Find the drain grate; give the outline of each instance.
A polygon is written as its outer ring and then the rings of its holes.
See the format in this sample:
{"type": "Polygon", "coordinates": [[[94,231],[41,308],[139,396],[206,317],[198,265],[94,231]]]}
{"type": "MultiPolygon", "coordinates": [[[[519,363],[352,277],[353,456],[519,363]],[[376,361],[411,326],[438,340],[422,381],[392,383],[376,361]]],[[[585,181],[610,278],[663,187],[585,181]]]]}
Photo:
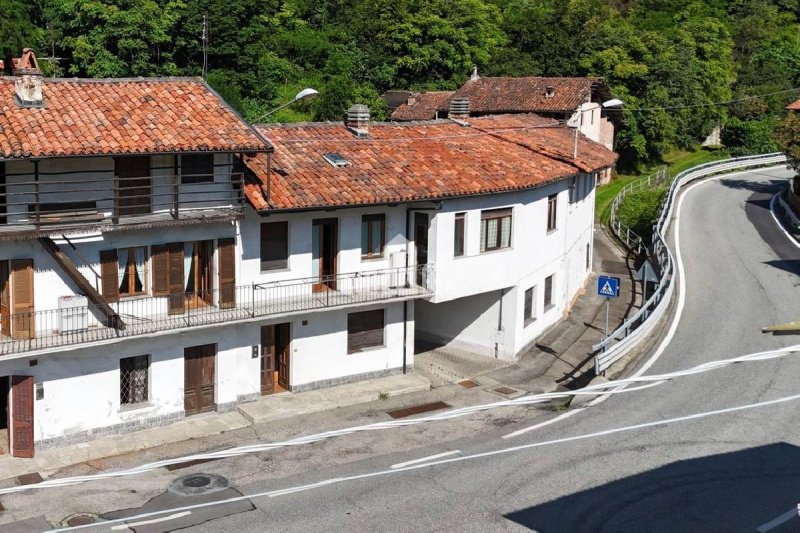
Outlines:
{"type": "Polygon", "coordinates": [[[510,395],[515,393],[519,391],[516,390],[508,387],[501,387],[493,390],[496,392],[505,395],[510,395]]]}
{"type": "Polygon", "coordinates": [[[391,417],[397,419],[419,414],[451,407],[450,405],[441,401],[418,405],[396,410],[386,412],[391,417]]]}
{"type": "Polygon", "coordinates": [[[229,487],[229,483],[227,479],[221,476],[213,474],[192,474],[178,478],[173,481],[168,488],[169,492],[180,495],[187,496],[192,496],[216,492],[224,490],[229,487]]]}
{"type": "Polygon", "coordinates": [[[457,383],[462,386],[469,389],[470,388],[478,387],[479,385],[478,383],[473,380],[469,379],[457,383]]]}
{"type": "Polygon", "coordinates": [[[18,480],[21,485],[27,485],[39,483],[43,481],[42,476],[38,473],[28,473],[30,474],[25,474],[18,476],[18,480]]]}

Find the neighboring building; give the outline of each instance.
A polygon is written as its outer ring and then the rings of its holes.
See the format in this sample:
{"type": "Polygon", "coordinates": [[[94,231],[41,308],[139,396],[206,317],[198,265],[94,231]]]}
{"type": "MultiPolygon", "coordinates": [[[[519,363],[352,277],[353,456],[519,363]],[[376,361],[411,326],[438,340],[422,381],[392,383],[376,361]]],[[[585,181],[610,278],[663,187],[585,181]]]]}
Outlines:
{"type": "Polygon", "coordinates": [[[800,100],[798,100],[786,106],[786,109],[790,111],[800,112],[800,100]]]}

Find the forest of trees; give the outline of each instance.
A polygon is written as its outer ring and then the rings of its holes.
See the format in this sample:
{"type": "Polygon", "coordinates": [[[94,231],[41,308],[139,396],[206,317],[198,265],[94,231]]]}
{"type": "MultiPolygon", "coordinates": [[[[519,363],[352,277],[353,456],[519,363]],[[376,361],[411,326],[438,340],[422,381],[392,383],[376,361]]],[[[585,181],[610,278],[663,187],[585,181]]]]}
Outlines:
{"type": "Polygon", "coordinates": [[[291,98],[301,87],[315,87],[322,93],[317,100],[299,103],[269,117],[274,121],[339,120],[354,101],[369,104],[375,119],[386,118],[386,109],[379,95],[387,89],[452,89],[464,82],[474,64],[483,75],[603,76],[616,96],[625,102],[617,144],[623,167],[632,168],[656,160],[670,148],[694,146],[717,124],[724,124],[723,140],[734,154],[776,149],[772,132],[785,104],[800,95],[786,90],[800,86],[800,0],[260,0],[0,0],[0,47],[5,58],[18,54],[23,46],[35,47],[39,56],[61,57],[58,62],[39,61],[57,75],[99,77],[201,75],[203,68],[202,20],[207,16],[207,80],[250,121],[291,98]],[[769,98],[755,98],[724,106],[699,105],[785,91],[769,98]]]}

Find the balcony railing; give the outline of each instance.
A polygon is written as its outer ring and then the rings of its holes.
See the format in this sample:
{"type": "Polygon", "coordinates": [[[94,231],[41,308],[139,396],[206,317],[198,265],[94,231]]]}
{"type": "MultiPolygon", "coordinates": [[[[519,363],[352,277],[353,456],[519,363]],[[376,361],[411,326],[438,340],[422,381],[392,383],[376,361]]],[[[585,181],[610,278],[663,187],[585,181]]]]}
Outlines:
{"type": "Polygon", "coordinates": [[[125,324],[124,329],[115,329],[104,324],[105,316],[97,306],[91,305],[13,314],[1,318],[3,334],[0,338],[0,355],[4,355],[141,335],[189,327],[224,323],[263,317],[279,316],[308,311],[374,302],[429,296],[433,291],[433,264],[265,283],[199,293],[195,292],[161,297],[146,297],[127,299],[111,304],[125,324]]]}

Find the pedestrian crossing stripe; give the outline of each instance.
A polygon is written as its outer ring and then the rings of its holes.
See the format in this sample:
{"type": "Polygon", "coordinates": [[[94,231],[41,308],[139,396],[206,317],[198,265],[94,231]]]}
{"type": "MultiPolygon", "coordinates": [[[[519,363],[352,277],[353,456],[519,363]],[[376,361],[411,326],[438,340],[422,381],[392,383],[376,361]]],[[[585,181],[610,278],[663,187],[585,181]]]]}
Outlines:
{"type": "Polygon", "coordinates": [[[605,283],[599,291],[601,295],[611,296],[615,296],[615,293],[613,289],[608,281],[605,282],[605,283]]]}

